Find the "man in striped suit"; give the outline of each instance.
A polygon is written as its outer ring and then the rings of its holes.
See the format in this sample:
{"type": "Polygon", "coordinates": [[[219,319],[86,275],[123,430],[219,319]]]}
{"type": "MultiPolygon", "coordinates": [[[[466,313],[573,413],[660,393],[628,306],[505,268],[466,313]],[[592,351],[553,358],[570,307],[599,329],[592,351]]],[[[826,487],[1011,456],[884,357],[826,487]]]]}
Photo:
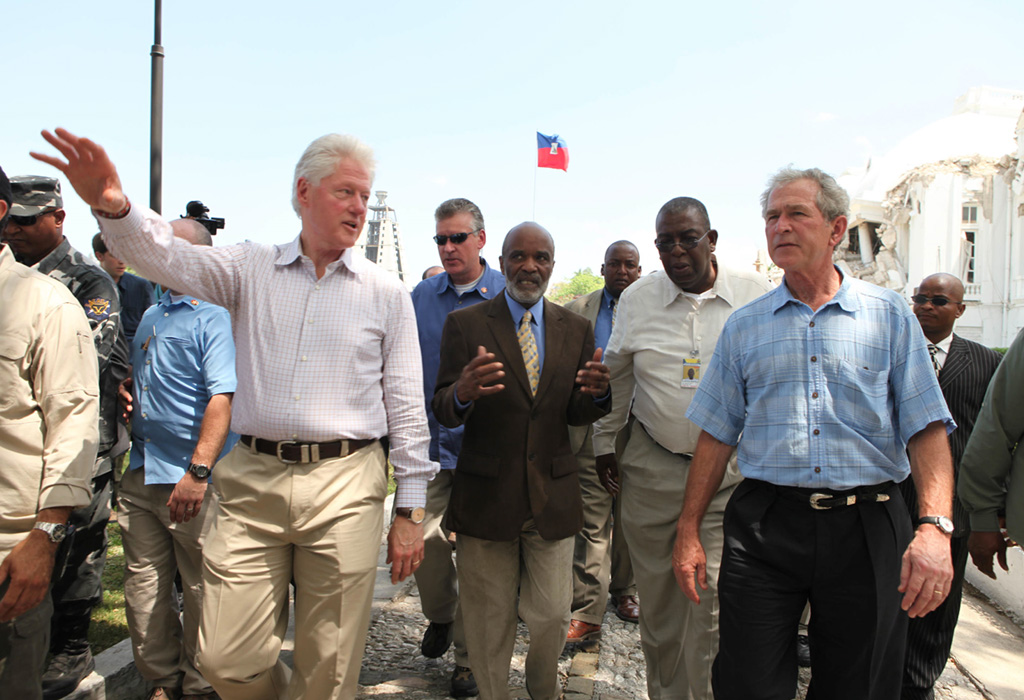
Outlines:
{"type": "MultiPolygon", "coordinates": [[[[988,348],[953,334],[954,323],[964,312],[964,287],[959,279],[950,274],[938,273],[924,278],[913,298],[913,310],[927,339],[941,389],[958,428],[948,436],[955,472],[958,480],[960,461],[990,381],[1001,359],[999,354],[988,348]]],[[[933,700],[933,685],[947,663],[960,608],[962,587],[968,551],[967,542],[970,530],[968,516],[959,500],[954,498],[953,518],[955,529],[951,541],[954,576],[949,594],[944,602],[929,615],[910,619],[903,677],[902,700],[933,700]]],[[[908,478],[900,487],[910,513],[917,513],[917,494],[912,479],[908,478]]]]}

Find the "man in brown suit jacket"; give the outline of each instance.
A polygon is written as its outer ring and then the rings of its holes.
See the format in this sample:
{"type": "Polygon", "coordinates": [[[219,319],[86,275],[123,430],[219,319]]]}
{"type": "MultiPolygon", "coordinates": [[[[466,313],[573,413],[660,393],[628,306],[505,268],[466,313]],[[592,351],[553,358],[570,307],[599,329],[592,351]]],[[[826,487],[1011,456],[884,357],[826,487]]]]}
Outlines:
{"type": "Polygon", "coordinates": [[[482,700],[508,700],[508,670],[514,644],[517,614],[528,625],[531,643],[526,663],[526,687],[533,700],[553,700],[558,697],[557,664],[571,619],[573,538],[583,524],[577,461],[570,447],[568,425],[585,425],[606,414],[611,404],[608,370],[595,352],[593,327],[586,319],[542,299],[554,264],[554,244],[550,234],[536,223],[523,223],[508,232],[499,261],[507,282],[504,295],[448,315],[442,337],[438,380],[432,406],[439,423],[448,427],[466,425],[445,525],[457,534],[461,601],[465,625],[467,648],[482,700]]]}

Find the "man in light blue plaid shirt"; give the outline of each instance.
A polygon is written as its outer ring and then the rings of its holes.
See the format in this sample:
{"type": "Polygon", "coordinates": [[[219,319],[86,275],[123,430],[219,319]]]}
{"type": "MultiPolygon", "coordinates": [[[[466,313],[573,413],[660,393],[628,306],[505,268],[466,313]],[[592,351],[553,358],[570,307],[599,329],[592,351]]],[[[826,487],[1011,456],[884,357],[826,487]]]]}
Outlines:
{"type": "Polygon", "coordinates": [[[849,198],[832,177],[816,169],[784,169],[774,176],[762,197],[768,247],[773,261],[786,272],[782,285],[731,315],[686,416],[702,429],[690,471],[672,562],[679,585],[696,602],[698,584],[706,589],[705,558],[698,527],[735,446],[743,477],[724,513],[725,541],[719,581],[721,647],[712,673],[716,699],[791,698],[796,694],[796,627],[807,600],[811,603],[812,695],[834,699],[899,698],[907,618],[927,614],[946,598],[952,575],[950,544],[953,471],[946,436],[955,426],[940,391],[920,327],[905,301],[895,293],[843,275],[832,263],[832,251],[846,233],[849,198]],[[912,473],[921,497],[916,530],[895,485],[912,473]]]}

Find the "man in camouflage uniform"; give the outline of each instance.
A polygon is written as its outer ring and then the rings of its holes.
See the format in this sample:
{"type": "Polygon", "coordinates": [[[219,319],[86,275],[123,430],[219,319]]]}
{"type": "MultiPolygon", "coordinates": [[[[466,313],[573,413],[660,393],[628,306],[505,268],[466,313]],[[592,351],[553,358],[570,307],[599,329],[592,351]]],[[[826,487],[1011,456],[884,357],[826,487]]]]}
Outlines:
{"type": "Polygon", "coordinates": [[[99,268],[89,263],[63,236],[64,213],[59,180],[47,177],[21,176],[11,178],[13,198],[11,212],[3,237],[18,261],[65,284],[84,308],[92,330],[99,362],[100,413],[98,454],[92,476],[92,500],[88,506],[74,510],[69,521],[73,532],[63,572],[55,568],[52,593],[54,606],[50,649],[54,656],[43,678],[44,700],[54,700],[68,694],[95,668],[87,636],[92,608],[102,599],[101,577],[106,557],[106,527],[110,515],[112,463],[128,447],[125,430],[117,430],[117,388],[128,372],[127,347],[119,319],[120,305],[117,291],[110,277],[99,268]]]}

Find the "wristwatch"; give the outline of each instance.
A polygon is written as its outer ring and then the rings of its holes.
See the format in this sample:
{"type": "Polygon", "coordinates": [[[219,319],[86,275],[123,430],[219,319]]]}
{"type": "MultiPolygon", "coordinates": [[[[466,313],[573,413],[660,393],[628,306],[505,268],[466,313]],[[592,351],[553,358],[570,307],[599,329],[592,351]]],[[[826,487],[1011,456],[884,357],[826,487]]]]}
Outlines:
{"type": "Polygon", "coordinates": [[[205,480],[209,478],[212,470],[208,465],[197,463],[190,463],[187,471],[198,479],[205,480]]]}
{"type": "Polygon", "coordinates": [[[953,522],[947,516],[925,516],[918,518],[918,525],[926,523],[934,525],[947,535],[952,535],[955,529],[953,522]]]}
{"type": "Polygon", "coordinates": [[[58,544],[66,538],[68,529],[66,525],[62,523],[38,522],[32,527],[46,533],[52,543],[58,544]]]}
{"type": "Polygon", "coordinates": [[[394,508],[394,513],[399,516],[409,519],[415,524],[419,524],[423,522],[425,518],[425,509],[422,507],[412,508],[404,507],[394,508]]]}

